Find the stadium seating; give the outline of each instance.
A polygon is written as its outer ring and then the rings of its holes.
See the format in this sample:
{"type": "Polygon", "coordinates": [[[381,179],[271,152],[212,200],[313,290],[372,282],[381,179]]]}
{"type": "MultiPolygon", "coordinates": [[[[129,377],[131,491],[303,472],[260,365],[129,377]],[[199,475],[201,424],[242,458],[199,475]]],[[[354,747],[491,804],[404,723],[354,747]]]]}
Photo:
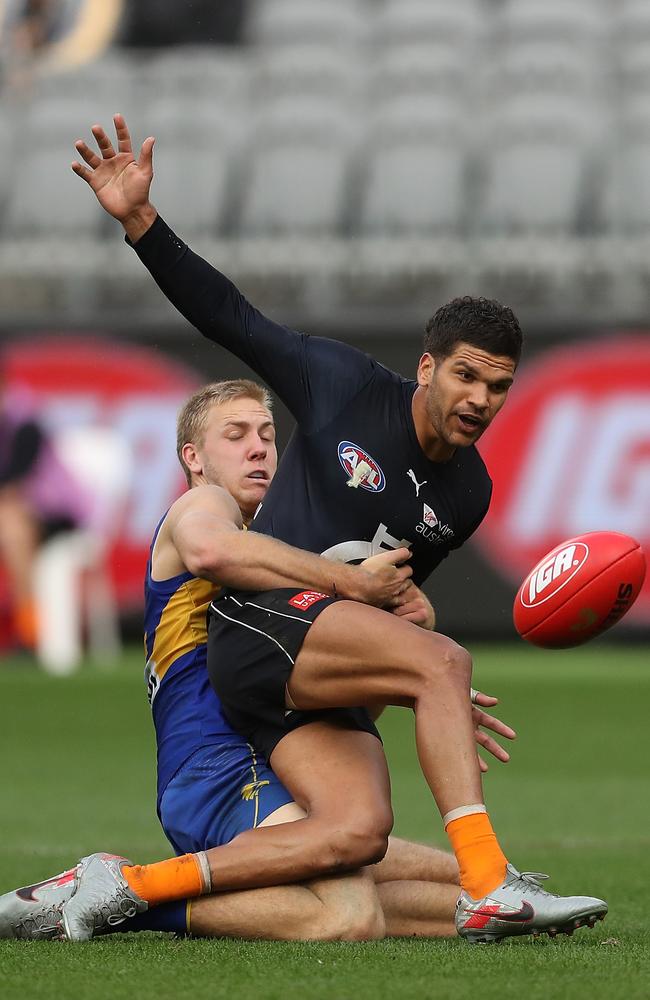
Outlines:
{"type": "Polygon", "coordinates": [[[458,103],[446,97],[435,101],[430,95],[422,95],[418,99],[412,97],[392,99],[377,111],[365,153],[365,169],[359,230],[365,235],[418,234],[435,234],[455,232],[460,228],[465,197],[466,163],[462,118],[458,111],[458,103]]]}
{"type": "Polygon", "coordinates": [[[650,40],[650,10],[645,0],[618,0],[616,16],[619,40],[624,44],[633,44],[641,39],[645,41],[650,40]]]}
{"type": "Polygon", "coordinates": [[[604,207],[604,212],[608,229],[629,237],[634,235],[647,237],[650,233],[650,92],[646,92],[625,103],[616,134],[617,143],[609,158],[604,207]]]}
{"type": "Polygon", "coordinates": [[[247,178],[244,187],[244,198],[241,216],[241,232],[246,235],[270,235],[284,233],[332,234],[339,229],[343,222],[349,161],[354,139],[354,118],[349,110],[335,102],[308,96],[280,102],[265,113],[252,135],[250,146],[245,156],[247,178]]]}
{"type": "Polygon", "coordinates": [[[213,101],[223,107],[230,108],[234,114],[246,100],[251,67],[240,51],[218,46],[171,49],[136,57],[140,70],[144,96],[158,100],[173,99],[186,95],[213,101]]]}
{"type": "Polygon", "coordinates": [[[403,94],[443,94],[458,95],[471,89],[473,80],[459,56],[455,46],[443,40],[427,40],[387,46],[376,51],[369,66],[368,93],[372,101],[380,101],[387,96],[403,94]]]}
{"type": "Polygon", "coordinates": [[[509,100],[511,96],[525,92],[532,94],[564,94],[572,96],[593,94],[603,76],[603,67],[593,51],[581,48],[568,40],[558,40],[549,42],[529,42],[505,46],[486,74],[490,97],[496,106],[509,100]]]}
{"type": "Polygon", "coordinates": [[[358,59],[356,49],[351,45],[335,46],[315,44],[310,46],[300,45],[266,48],[257,53],[250,74],[250,93],[252,101],[271,102],[298,94],[313,94],[345,100],[358,97],[364,88],[366,78],[362,62],[358,59]]]}
{"type": "Polygon", "coordinates": [[[459,52],[466,43],[475,41],[483,27],[482,5],[474,0],[454,0],[453,4],[445,0],[384,0],[375,20],[373,34],[376,42],[389,45],[426,41],[446,42],[456,46],[459,52]]]}
{"type": "Polygon", "coordinates": [[[361,41],[366,36],[369,20],[369,4],[363,0],[254,0],[251,5],[247,34],[249,39],[260,46],[279,45],[292,45],[298,43],[335,45],[361,41]]]}
{"type": "Polygon", "coordinates": [[[91,97],[94,104],[96,117],[114,113],[125,108],[135,99],[142,84],[141,63],[118,50],[103,54],[101,58],[73,69],[37,74],[34,85],[36,101],[66,100],[76,103],[84,96],[91,97]]]}
{"type": "Polygon", "coordinates": [[[508,41],[515,42],[570,41],[580,44],[587,42],[598,43],[607,40],[611,25],[607,5],[599,0],[506,0],[496,29],[508,41]]]}
{"type": "Polygon", "coordinates": [[[576,102],[570,103],[564,97],[544,98],[527,96],[513,101],[489,126],[490,151],[484,163],[484,187],[478,228],[491,233],[525,233],[568,234],[576,231],[581,218],[583,201],[588,194],[590,148],[597,130],[592,106],[576,102]]]}
{"type": "MultiPolygon", "coordinates": [[[[31,106],[0,100],[0,261],[11,259],[14,245],[23,248],[30,276],[44,265],[46,243],[71,234],[86,239],[89,250],[103,236],[107,254],[116,253],[121,231],[100,214],[69,171],[73,140],[120,109],[127,115],[136,147],[148,133],[157,136],[154,196],[169,219],[182,219],[183,233],[202,240],[246,238],[242,259],[260,267],[265,236],[284,268],[292,256],[281,238],[309,241],[316,261],[323,237],[339,240],[339,260],[352,251],[345,238],[409,240],[462,241],[468,236],[516,241],[520,236],[583,241],[586,237],[643,235],[648,230],[646,112],[643,96],[650,93],[650,3],[641,0],[249,0],[244,44],[183,46],[144,51],[112,49],[95,62],[66,73],[38,75],[31,106]]],[[[59,280],[75,256],[63,253],[51,265],[59,280]]],[[[101,300],[111,281],[103,272],[97,279],[101,300]]],[[[71,299],[74,274],[64,283],[71,299]]],[[[462,252],[473,253],[471,239],[462,252]]]]}

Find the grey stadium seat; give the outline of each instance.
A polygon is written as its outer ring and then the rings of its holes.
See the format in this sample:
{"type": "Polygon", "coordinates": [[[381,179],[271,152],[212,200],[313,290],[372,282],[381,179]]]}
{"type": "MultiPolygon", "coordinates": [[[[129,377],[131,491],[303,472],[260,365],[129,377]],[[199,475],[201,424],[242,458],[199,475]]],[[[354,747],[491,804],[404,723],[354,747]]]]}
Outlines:
{"type": "Polygon", "coordinates": [[[248,168],[241,214],[241,232],[245,235],[302,234],[334,234],[342,224],[347,190],[349,160],[354,137],[354,117],[340,106],[314,97],[285,102],[265,112],[254,134],[246,159],[248,168]]]}
{"type": "Polygon", "coordinates": [[[346,44],[362,41],[368,30],[369,6],[361,0],[256,0],[251,6],[247,30],[247,35],[250,40],[261,46],[303,43],[314,44],[346,44]]]}
{"type": "Polygon", "coordinates": [[[491,67],[487,77],[488,88],[493,99],[498,101],[524,91],[536,93],[592,94],[603,76],[602,64],[592,52],[569,41],[560,40],[541,42],[536,40],[532,42],[520,42],[505,46],[491,67]]]}
{"type": "Polygon", "coordinates": [[[484,29],[485,22],[481,5],[474,0],[396,0],[385,0],[383,7],[379,10],[375,21],[373,33],[376,40],[384,44],[400,44],[427,41],[445,42],[457,45],[475,41],[484,29]]]}
{"type": "Polygon", "coordinates": [[[146,91],[152,99],[175,99],[184,95],[196,96],[200,99],[209,99],[231,108],[246,100],[250,67],[243,51],[222,46],[184,46],[153,53],[142,59],[142,77],[146,91]]]}
{"type": "Polygon", "coordinates": [[[14,133],[15,121],[12,109],[7,102],[0,102],[0,232],[2,231],[11,189],[11,183],[15,172],[19,165],[15,155],[16,151],[14,139],[14,133]]]}
{"type": "Polygon", "coordinates": [[[214,234],[226,225],[229,201],[228,189],[237,155],[239,118],[230,115],[219,105],[209,101],[196,101],[187,96],[174,99],[164,99],[149,106],[147,114],[147,132],[156,136],[155,169],[152,197],[165,213],[182,221],[183,231],[191,235],[214,234]]]}
{"type": "Polygon", "coordinates": [[[510,41],[571,41],[575,43],[597,43],[607,39],[611,34],[612,23],[607,7],[598,0],[508,0],[498,17],[499,32],[510,41]]]}
{"type": "Polygon", "coordinates": [[[559,96],[553,99],[529,98],[518,100],[495,121],[489,131],[490,150],[484,161],[485,180],[478,227],[485,232],[505,235],[527,233],[552,234],[568,233],[575,230],[580,220],[583,201],[587,194],[595,127],[589,113],[592,109],[559,96]]]}
{"type": "Polygon", "coordinates": [[[80,137],[92,140],[88,125],[96,120],[91,116],[93,101],[83,100],[74,103],[62,100],[36,102],[25,115],[16,134],[17,160],[18,168],[14,173],[10,200],[6,217],[7,231],[13,236],[36,234],[94,234],[100,231],[102,224],[102,212],[79,178],[71,172],[70,163],[78,157],[74,148],[74,140],[80,137]]]}
{"type": "Polygon", "coordinates": [[[650,93],[650,34],[646,37],[641,37],[620,47],[618,53],[618,74],[624,99],[639,93],[650,93]]]}
{"type": "Polygon", "coordinates": [[[615,27],[620,43],[624,44],[633,43],[641,39],[650,40],[650,11],[647,0],[618,0],[616,7],[616,16],[615,27]]]}
{"type": "Polygon", "coordinates": [[[462,131],[463,116],[458,112],[458,106],[446,100],[436,102],[427,96],[418,99],[404,98],[389,102],[379,110],[365,153],[364,181],[359,229],[363,235],[443,235],[457,233],[462,226],[466,191],[467,150],[462,131]]]}
{"type": "Polygon", "coordinates": [[[369,71],[371,92],[378,97],[411,93],[454,94],[467,90],[471,82],[471,77],[459,56],[457,46],[441,38],[380,47],[373,57],[369,71]]]}
{"type": "Polygon", "coordinates": [[[616,235],[650,235],[650,92],[646,92],[627,102],[615,136],[616,141],[612,146],[606,187],[605,212],[608,228],[616,235]]]}
{"type": "Polygon", "coordinates": [[[272,101],[279,98],[308,94],[345,99],[357,96],[362,91],[365,81],[365,67],[356,48],[349,46],[319,44],[309,45],[299,44],[265,48],[257,52],[250,74],[253,100],[260,98],[272,101]]]}
{"type": "Polygon", "coordinates": [[[126,114],[133,101],[137,100],[144,83],[141,71],[141,59],[114,50],[93,62],[84,64],[71,70],[44,73],[37,78],[35,96],[37,100],[68,100],[75,102],[85,98],[94,102],[96,120],[120,111],[126,114]]]}
{"type": "Polygon", "coordinates": [[[103,223],[103,215],[91,193],[86,189],[82,181],[73,174],[69,165],[73,157],[65,147],[52,146],[41,150],[38,156],[25,158],[14,175],[7,217],[6,231],[13,236],[46,235],[71,237],[75,235],[98,235],[103,223]]]}

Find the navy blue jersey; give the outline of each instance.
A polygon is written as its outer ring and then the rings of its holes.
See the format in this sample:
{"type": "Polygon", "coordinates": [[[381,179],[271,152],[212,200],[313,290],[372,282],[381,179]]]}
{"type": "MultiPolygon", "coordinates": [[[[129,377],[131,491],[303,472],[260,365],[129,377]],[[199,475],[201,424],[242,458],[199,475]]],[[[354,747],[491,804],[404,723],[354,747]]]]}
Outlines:
{"type": "Polygon", "coordinates": [[[194,253],[159,218],[134,248],[168,298],[205,336],[229,350],[255,371],[288,407],[297,424],[262,507],[255,519],[255,530],[270,534],[298,547],[348,561],[359,560],[382,549],[408,545],[412,550],[413,581],[420,585],[445,556],[471,536],[487,512],[492,484],[476,448],[459,448],[448,462],[433,462],[426,457],[417,439],[410,405],[417,383],[402,378],[359,350],[336,341],[299,333],[270,320],[253,307],[226,277],[194,253]]]}

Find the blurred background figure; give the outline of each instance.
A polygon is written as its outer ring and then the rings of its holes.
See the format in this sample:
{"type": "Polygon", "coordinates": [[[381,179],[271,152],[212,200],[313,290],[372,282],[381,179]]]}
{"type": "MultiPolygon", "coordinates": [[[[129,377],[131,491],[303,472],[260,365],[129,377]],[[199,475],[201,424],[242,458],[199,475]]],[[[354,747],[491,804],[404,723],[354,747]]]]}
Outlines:
{"type": "Polygon", "coordinates": [[[123,12],[124,0],[6,0],[0,7],[0,50],[2,65],[1,81],[4,89],[15,96],[24,97],[37,83],[40,74],[69,68],[97,57],[113,39],[123,12]]]}
{"type": "Polygon", "coordinates": [[[62,5],[60,0],[9,0],[5,6],[4,17],[2,24],[2,83],[6,88],[19,90],[26,89],[30,84],[35,65],[41,55],[56,34],[57,20],[62,16],[62,5]]]}
{"type": "Polygon", "coordinates": [[[18,649],[35,654],[39,643],[39,615],[36,596],[36,569],[40,553],[50,540],[73,531],[88,522],[91,510],[90,498],[57,454],[55,445],[40,423],[27,392],[9,388],[0,380],[0,564],[5,570],[10,610],[11,642],[18,649]]]}

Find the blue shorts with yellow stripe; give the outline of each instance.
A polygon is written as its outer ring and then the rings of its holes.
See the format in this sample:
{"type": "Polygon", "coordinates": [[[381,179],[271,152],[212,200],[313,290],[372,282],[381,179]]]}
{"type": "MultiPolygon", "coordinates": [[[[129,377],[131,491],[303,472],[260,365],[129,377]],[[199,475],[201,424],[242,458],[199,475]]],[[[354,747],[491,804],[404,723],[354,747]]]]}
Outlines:
{"type": "Polygon", "coordinates": [[[229,743],[207,746],[195,752],[181,767],[170,781],[161,798],[159,814],[165,834],[178,854],[191,853],[226,844],[243,831],[254,828],[277,809],[293,800],[264,759],[259,757],[251,746],[243,741],[234,740],[229,743]]]}

